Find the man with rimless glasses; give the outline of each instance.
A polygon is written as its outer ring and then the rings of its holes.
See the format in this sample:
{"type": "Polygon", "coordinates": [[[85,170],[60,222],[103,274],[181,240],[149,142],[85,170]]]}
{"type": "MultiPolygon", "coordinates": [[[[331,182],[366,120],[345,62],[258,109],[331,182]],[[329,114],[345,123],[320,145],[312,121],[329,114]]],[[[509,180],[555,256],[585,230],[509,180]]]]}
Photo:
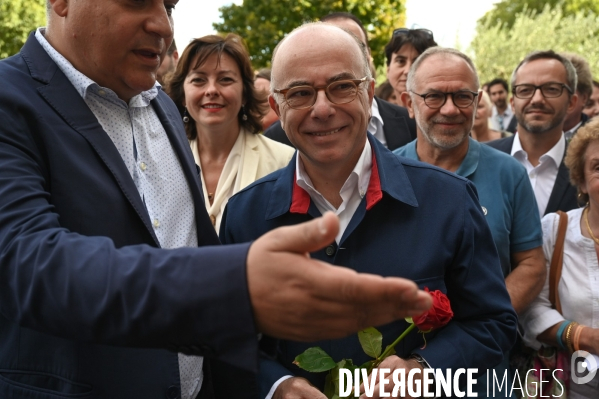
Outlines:
{"type": "Polygon", "coordinates": [[[577,72],[569,60],[550,50],[532,52],[525,57],[512,73],[511,82],[513,95],[510,101],[518,122],[516,135],[489,143],[493,147],[512,155],[526,168],[535,194],[540,216],[560,210],[565,212],[578,207],[576,188],[570,184],[568,170],[563,161],[566,149],[566,142],[563,131],[563,126],[567,116],[576,107],[578,96],[575,91],[577,87],[577,72]]]}
{"type": "MultiPolygon", "coordinates": [[[[422,334],[409,334],[396,348],[397,354],[386,359],[379,367],[396,370],[430,367],[444,369],[479,368],[498,363],[514,342],[516,330],[516,318],[507,293],[493,239],[471,182],[426,164],[396,157],[367,131],[373,98],[374,83],[369,71],[367,52],[354,35],[328,24],[315,23],[302,26],[291,33],[277,46],[273,56],[271,106],[277,113],[290,139],[298,151],[288,166],[256,182],[230,199],[222,220],[220,238],[227,243],[251,240],[276,227],[294,225],[317,217],[328,210],[337,214],[340,220],[340,230],[334,241],[324,249],[309,253],[310,257],[357,271],[385,276],[400,276],[413,280],[422,288],[441,291],[447,294],[454,312],[453,320],[445,327],[427,334],[426,346],[422,334]]],[[[261,359],[258,379],[262,398],[322,398],[326,373],[308,373],[293,365],[294,358],[308,348],[319,346],[336,360],[351,359],[358,365],[370,360],[360,347],[357,335],[341,339],[306,342],[283,340],[272,346],[273,341],[266,336],[262,343],[264,348],[275,348],[261,359]]],[[[390,344],[408,327],[404,320],[379,327],[383,335],[383,347],[390,344]]],[[[471,92],[455,98],[472,102],[471,92]]],[[[364,316],[356,313],[357,321],[364,316]]],[[[377,398],[379,386],[374,389],[377,398]]]]}
{"type": "MultiPolygon", "coordinates": [[[[473,140],[470,135],[480,98],[479,81],[474,64],[465,54],[453,49],[434,47],[424,52],[411,67],[407,84],[407,91],[403,95],[409,111],[416,119],[418,139],[393,152],[398,155],[426,162],[455,173],[468,179],[476,185],[481,207],[491,230],[501,263],[501,269],[514,309],[519,313],[536,297],[542,288],[545,275],[544,256],[542,250],[542,232],[533,191],[524,168],[510,156],[473,140]]],[[[500,380],[508,369],[509,358],[506,353],[503,362],[494,369],[500,380]]],[[[486,396],[486,379],[486,372],[478,381],[477,390],[480,396],[486,396]]],[[[484,369],[496,367],[496,363],[489,362],[484,369]]]]}

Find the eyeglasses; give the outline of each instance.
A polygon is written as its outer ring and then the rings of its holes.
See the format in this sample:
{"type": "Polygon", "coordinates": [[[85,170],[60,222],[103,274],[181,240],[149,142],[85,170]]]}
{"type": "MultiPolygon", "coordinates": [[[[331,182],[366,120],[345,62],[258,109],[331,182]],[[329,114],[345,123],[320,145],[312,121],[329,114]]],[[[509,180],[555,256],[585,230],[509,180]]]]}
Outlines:
{"type": "Polygon", "coordinates": [[[394,37],[400,35],[409,35],[414,32],[418,32],[422,33],[429,39],[434,40],[433,32],[431,30],[425,29],[416,29],[402,28],[398,28],[393,31],[392,37],[394,37]]]}
{"type": "Polygon", "coordinates": [[[425,105],[432,109],[439,109],[446,103],[448,95],[451,95],[454,105],[459,108],[467,108],[472,104],[479,93],[466,90],[461,90],[454,92],[444,92],[434,91],[424,94],[420,94],[413,91],[410,92],[423,98],[425,105]]]}
{"type": "Polygon", "coordinates": [[[279,90],[274,90],[274,93],[283,95],[289,107],[295,109],[303,109],[312,107],[316,101],[318,91],[324,90],[327,98],[331,103],[338,104],[344,104],[352,102],[357,96],[359,85],[370,79],[367,77],[360,79],[351,79],[335,81],[325,86],[311,86],[307,85],[297,86],[279,90]]]}
{"type": "Polygon", "coordinates": [[[533,97],[537,89],[540,89],[543,97],[548,98],[556,98],[561,96],[565,87],[571,95],[574,91],[568,86],[566,84],[553,82],[549,82],[542,85],[538,86],[531,84],[522,84],[514,86],[512,92],[515,97],[522,99],[529,99],[533,97]]]}

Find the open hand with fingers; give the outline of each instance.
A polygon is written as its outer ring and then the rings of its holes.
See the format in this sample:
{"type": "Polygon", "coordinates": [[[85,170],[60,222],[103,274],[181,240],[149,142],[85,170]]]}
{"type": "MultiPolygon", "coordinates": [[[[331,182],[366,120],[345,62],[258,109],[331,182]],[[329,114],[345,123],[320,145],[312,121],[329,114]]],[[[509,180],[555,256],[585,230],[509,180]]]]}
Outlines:
{"type": "Polygon", "coordinates": [[[249,251],[247,264],[248,284],[257,327],[259,331],[274,337],[299,341],[310,341],[343,337],[373,325],[381,325],[422,312],[430,308],[432,300],[429,294],[419,290],[415,283],[406,279],[357,273],[353,270],[310,259],[309,253],[322,248],[334,241],[338,228],[338,218],[330,212],[322,217],[299,225],[278,228],[264,235],[254,242],[249,251]]]}

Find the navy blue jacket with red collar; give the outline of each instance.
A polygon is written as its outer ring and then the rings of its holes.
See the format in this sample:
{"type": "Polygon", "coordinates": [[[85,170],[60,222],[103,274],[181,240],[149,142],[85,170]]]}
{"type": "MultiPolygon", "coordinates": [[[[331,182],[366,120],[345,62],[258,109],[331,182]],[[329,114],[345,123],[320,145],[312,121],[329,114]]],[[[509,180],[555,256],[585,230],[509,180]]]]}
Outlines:
{"type": "MultiPolygon", "coordinates": [[[[339,242],[310,255],[314,258],[333,264],[345,266],[358,272],[402,277],[414,280],[420,287],[447,292],[455,315],[446,327],[428,334],[425,348],[422,334],[411,333],[395,348],[399,357],[419,352],[433,368],[487,368],[498,364],[515,340],[517,320],[506,289],[497,253],[473,184],[456,175],[427,164],[394,155],[368,134],[373,151],[373,166],[368,190],[339,242]]],[[[221,226],[221,241],[235,243],[251,240],[276,227],[297,224],[321,215],[306,192],[295,183],[295,156],[288,166],[261,179],[230,199],[221,226]]],[[[356,334],[342,339],[303,343],[288,341],[279,341],[275,357],[261,360],[259,380],[262,398],[280,377],[290,374],[305,377],[322,390],[325,373],[315,374],[306,373],[292,364],[295,357],[311,346],[320,346],[337,361],[349,357],[358,365],[370,359],[362,351],[356,334]]],[[[379,327],[384,336],[383,347],[389,344],[408,327],[404,320],[379,327]]]]}

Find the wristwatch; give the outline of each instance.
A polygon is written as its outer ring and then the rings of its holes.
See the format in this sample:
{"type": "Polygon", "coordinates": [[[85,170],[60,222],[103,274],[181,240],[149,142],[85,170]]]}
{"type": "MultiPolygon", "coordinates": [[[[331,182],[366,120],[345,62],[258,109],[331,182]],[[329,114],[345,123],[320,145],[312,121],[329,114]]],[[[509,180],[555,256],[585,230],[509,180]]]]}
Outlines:
{"type": "Polygon", "coordinates": [[[408,359],[412,359],[418,362],[423,368],[423,369],[430,368],[431,368],[427,361],[420,355],[416,353],[412,354],[411,354],[408,359]]]}
{"type": "MultiPolygon", "coordinates": [[[[416,353],[409,355],[408,359],[412,359],[419,363],[423,369],[423,370],[428,369],[432,369],[428,362],[420,355],[416,353]]],[[[429,386],[429,392],[433,393],[436,392],[435,385],[434,377],[433,375],[432,386],[429,386]]],[[[437,398],[437,396],[433,396],[433,398],[437,398]]],[[[424,389],[424,386],[422,386],[422,389],[424,389]]]]}

